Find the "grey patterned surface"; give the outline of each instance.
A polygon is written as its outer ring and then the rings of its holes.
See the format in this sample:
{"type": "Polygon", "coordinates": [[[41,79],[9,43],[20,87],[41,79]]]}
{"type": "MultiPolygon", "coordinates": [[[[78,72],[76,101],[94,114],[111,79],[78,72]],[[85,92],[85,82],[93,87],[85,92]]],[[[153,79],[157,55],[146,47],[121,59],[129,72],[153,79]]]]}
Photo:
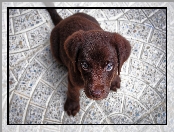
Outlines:
{"type": "Polygon", "coordinates": [[[59,14],[64,18],[76,12],[85,12],[95,17],[106,31],[118,32],[127,38],[131,42],[132,50],[131,56],[122,68],[121,77],[122,78],[121,89],[116,93],[111,91],[108,98],[100,101],[96,101],[88,99],[82,90],[80,100],[81,108],[79,113],[74,117],[70,117],[64,112],[63,107],[66,98],[67,82],[67,72],[65,68],[57,63],[50,53],[49,40],[50,33],[54,26],[46,10],[42,9],[34,10],[24,10],[20,9],[10,10],[9,17],[9,25],[6,24],[6,7],[10,6],[14,7],[19,6],[35,7],[40,6],[44,6],[44,4],[39,2],[32,3],[16,2],[4,2],[2,6],[2,89],[3,131],[44,131],[48,131],[52,132],[57,131],[64,131],[68,132],[75,131],[79,132],[94,131],[124,131],[159,131],[174,131],[173,122],[174,116],[174,103],[173,99],[174,95],[173,83],[174,63],[174,54],[173,37],[174,21],[172,17],[174,13],[174,3],[144,3],[146,2],[134,3],[123,2],[119,3],[113,2],[106,3],[74,2],[55,2],[54,5],[63,7],[72,6],[98,6],[102,7],[111,6],[126,7],[133,6],[148,6],[146,7],[161,6],[168,7],[168,18],[166,23],[166,19],[165,10],[152,9],[130,9],[106,10],[84,9],[76,10],[68,9],[64,10],[58,9],[59,14]],[[19,123],[24,124],[64,124],[62,123],[72,124],[86,123],[99,124],[166,124],[166,104],[167,108],[168,116],[167,126],[79,126],[49,126],[45,125],[39,126],[6,126],[7,119],[6,116],[7,111],[6,107],[7,101],[7,62],[7,49],[6,47],[7,43],[6,39],[7,30],[7,26],[9,26],[9,77],[9,107],[10,123],[15,124],[19,123]],[[168,42],[166,48],[166,25],[168,26],[168,42]],[[168,62],[167,69],[167,85],[166,82],[166,61],[168,62]],[[166,92],[168,93],[167,105],[166,103],[166,92]],[[168,50],[166,59],[166,49],[168,50]],[[169,88],[166,90],[166,85],[169,88]]]}

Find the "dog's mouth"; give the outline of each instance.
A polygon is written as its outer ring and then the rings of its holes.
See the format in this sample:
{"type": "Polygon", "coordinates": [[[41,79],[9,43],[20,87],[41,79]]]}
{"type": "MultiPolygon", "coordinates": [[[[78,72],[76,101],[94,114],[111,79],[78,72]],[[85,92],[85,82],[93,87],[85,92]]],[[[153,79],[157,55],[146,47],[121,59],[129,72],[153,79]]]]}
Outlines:
{"type": "Polygon", "coordinates": [[[85,93],[87,97],[95,100],[99,100],[103,99],[107,97],[109,93],[109,91],[105,90],[98,89],[92,90],[89,88],[85,88],[85,93]]]}

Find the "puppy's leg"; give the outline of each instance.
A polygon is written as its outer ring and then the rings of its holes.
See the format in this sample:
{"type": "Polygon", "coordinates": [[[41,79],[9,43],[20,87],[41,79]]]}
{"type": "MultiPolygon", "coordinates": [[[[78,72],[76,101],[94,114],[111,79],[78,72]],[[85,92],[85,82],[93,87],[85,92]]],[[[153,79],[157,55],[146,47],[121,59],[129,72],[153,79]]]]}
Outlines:
{"type": "Polygon", "coordinates": [[[74,87],[71,82],[68,76],[68,88],[67,95],[67,99],[64,106],[64,110],[66,111],[69,116],[71,115],[75,116],[77,112],[78,114],[80,107],[79,98],[80,94],[79,90],[81,90],[77,87],[74,87]]]}
{"type": "Polygon", "coordinates": [[[117,91],[118,88],[120,88],[120,84],[121,80],[119,76],[120,75],[116,75],[115,79],[112,81],[110,89],[114,91],[117,91]]]}

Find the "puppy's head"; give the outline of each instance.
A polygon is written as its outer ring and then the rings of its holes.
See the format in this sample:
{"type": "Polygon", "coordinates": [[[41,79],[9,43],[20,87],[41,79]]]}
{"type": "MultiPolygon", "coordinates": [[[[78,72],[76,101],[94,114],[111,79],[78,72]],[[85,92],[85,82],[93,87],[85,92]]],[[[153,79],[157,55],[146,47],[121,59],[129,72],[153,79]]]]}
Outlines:
{"type": "Polygon", "coordinates": [[[82,77],[84,81],[84,85],[85,93],[88,97],[97,100],[101,99],[106,98],[109,92],[111,83],[115,76],[120,74],[121,68],[123,64],[127,59],[129,57],[131,48],[129,43],[125,38],[120,35],[116,33],[112,33],[103,31],[102,30],[96,31],[98,30],[84,31],[81,30],[74,33],[70,36],[69,36],[65,42],[64,47],[67,55],[71,61],[73,65],[74,71],[80,71],[82,77]]]}

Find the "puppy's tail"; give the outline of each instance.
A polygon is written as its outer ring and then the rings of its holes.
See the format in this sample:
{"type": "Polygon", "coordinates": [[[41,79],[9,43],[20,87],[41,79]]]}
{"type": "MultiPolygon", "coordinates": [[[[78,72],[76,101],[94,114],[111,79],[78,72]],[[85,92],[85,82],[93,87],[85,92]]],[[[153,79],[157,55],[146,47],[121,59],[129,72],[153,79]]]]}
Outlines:
{"type": "Polygon", "coordinates": [[[56,10],[54,9],[47,9],[47,10],[49,13],[53,22],[55,26],[62,20],[63,20],[58,14],[56,10]]]}

